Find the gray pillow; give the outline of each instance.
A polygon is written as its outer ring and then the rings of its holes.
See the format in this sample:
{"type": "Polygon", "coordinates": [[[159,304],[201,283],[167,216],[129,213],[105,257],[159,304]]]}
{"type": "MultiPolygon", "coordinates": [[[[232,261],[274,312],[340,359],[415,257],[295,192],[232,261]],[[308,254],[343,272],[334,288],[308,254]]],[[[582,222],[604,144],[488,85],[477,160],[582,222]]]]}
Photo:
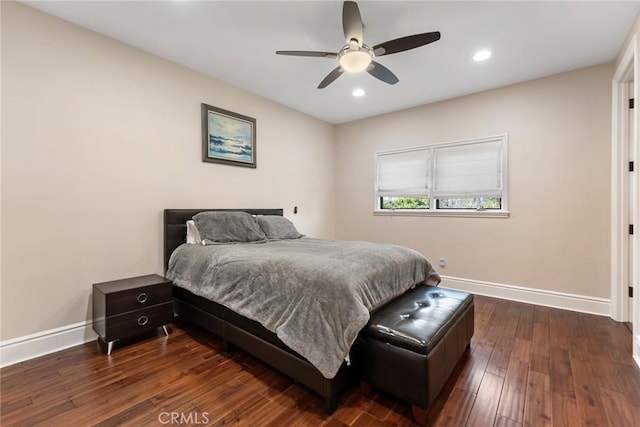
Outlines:
{"type": "Polygon", "coordinates": [[[304,236],[299,233],[292,222],[285,217],[273,215],[257,215],[256,219],[262,230],[268,239],[272,240],[289,239],[296,239],[304,236]]]}
{"type": "Polygon", "coordinates": [[[236,242],[258,242],[268,240],[253,216],[245,212],[234,211],[230,212],[215,211],[197,213],[193,219],[202,239],[205,244],[225,243],[236,242]]]}

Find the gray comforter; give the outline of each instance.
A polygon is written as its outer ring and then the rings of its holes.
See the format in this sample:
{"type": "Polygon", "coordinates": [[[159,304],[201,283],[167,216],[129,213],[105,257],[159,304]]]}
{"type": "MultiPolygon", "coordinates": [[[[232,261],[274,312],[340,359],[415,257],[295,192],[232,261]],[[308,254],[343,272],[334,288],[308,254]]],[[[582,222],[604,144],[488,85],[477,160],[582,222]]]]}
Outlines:
{"type": "Polygon", "coordinates": [[[419,283],[438,284],[441,279],[429,262],[416,251],[395,245],[353,241],[341,241],[307,238],[260,243],[247,243],[204,246],[183,244],[171,256],[167,276],[176,285],[221,304],[248,318],[258,322],[278,336],[281,341],[307,359],[327,378],[334,378],[358,333],[369,321],[369,312],[419,283]]]}

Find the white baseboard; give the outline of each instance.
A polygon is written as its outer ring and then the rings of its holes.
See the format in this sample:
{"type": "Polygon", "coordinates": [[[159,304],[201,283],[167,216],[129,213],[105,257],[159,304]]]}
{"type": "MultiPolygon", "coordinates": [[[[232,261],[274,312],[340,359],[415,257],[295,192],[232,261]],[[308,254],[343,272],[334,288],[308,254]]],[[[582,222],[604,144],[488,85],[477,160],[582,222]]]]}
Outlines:
{"type": "Polygon", "coordinates": [[[538,305],[569,310],[574,311],[599,315],[609,317],[611,301],[608,299],[544,290],[475,280],[446,276],[442,276],[441,286],[470,293],[538,305]]]}
{"type": "Polygon", "coordinates": [[[93,330],[91,321],[86,321],[22,337],[0,342],[0,367],[4,367],[78,345],[94,340],[98,337],[93,330]]]}
{"type": "MultiPolygon", "coordinates": [[[[481,295],[563,309],[605,316],[609,316],[610,311],[610,300],[571,294],[536,289],[446,276],[442,276],[441,286],[481,295]]],[[[94,340],[98,337],[93,330],[91,321],[86,321],[6,341],[0,342],[0,367],[9,366],[19,362],[31,359],[94,340]]]]}

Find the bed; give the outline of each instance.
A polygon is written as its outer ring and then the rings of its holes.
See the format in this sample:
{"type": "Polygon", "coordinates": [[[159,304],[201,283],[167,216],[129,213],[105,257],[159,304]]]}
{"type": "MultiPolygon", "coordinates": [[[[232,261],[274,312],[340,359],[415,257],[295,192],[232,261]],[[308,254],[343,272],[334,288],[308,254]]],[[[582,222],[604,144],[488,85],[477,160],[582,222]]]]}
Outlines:
{"type": "MultiPolygon", "coordinates": [[[[365,242],[340,242],[342,246],[349,244],[345,250],[335,241],[306,238],[269,241],[264,244],[225,244],[217,246],[184,245],[187,229],[186,222],[197,214],[223,216],[227,212],[245,212],[263,219],[277,219],[269,216],[282,216],[282,209],[249,209],[237,210],[203,209],[167,209],[164,213],[165,244],[164,248],[165,266],[172,265],[167,274],[174,279],[174,305],[176,314],[183,319],[194,323],[221,337],[224,346],[234,345],[257,357],[320,395],[324,400],[324,410],[328,415],[335,410],[339,393],[355,379],[354,367],[348,363],[350,342],[368,320],[369,312],[413,286],[418,282],[437,282],[439,278],[428,262],[421,255],[410,261],[418,266],[398,269],[401,279],[392,274],[386,282],[360,287],[360,278],[375,282],[371,277],[388,279],[383,273],[374,271],[376,264],[357,273],[353,287],[351,283],[335,285],[345,272],[334,266],[335,271],[325,271],[312,275],[322,262],[316,260],[330,252],[337,264],[346,265],[342,258],[351,256],[352,246],[369,258],[378,256],[365,242]],[[289,263],[283,271],[278,263],[268,280],[260,277],[264,265],[279,257],[285,258],[282,262],[289,263]],[[254,299],[250,306],[243,298],[235,295],[248,292],[254,299]],[[230,265],[235,268],[231,276],[219,273],[230,265]],[[361,306],[349,302],[349,298],[360,301],[367,307],[363,315],[361,306]],[[295,333],[313,338],[308,342],[299,341],[295,333]],[[298,275],[297,269],[307,274],[297,281],[288,279],[298,275]],[[259,253],[258,265],[254,267],[251,255],[259,253]],[[312,299],[301,295],[299,302],[296,295],[314,292],[312,299]],[[292,258],[296,263],[296,271],[288,270],[292,258]],[[209,267],[208,258],[216,259],[215,267],[209,267]],[[321,306],[323,311],[316,315],[316,306],[321,306]],[[333,293],[332,288],[336,288],[345,295],[333,293]],[[261,317],[265,305],[270,311],[261,317]],[[306,321],[316,316],[320,321],[306,321]],[[204,271],[211,275],[198,276],[204,271]],[[349,292],[340,290],[347,287],[349,292]]],[[[397,263],[396,252],[412,251],[401,247],[392,247],[379,257],[379,263],[397,263]]],[[[350,264],[356,271],[359,264],[350,264]]]]}

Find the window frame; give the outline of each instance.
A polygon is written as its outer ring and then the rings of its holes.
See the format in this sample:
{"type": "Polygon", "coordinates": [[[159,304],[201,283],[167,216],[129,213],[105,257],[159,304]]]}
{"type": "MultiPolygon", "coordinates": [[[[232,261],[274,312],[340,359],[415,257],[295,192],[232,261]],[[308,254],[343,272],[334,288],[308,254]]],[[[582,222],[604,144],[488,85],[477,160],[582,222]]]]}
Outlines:
{"type": "MultiPolygon", "coordinates": [[[[504,218],[509,216],[508,201],[508,134],[501,134],[492,136],[416,146],[399,149],[387,150],[374,152],[374,215],[417,216],[441,216],[464,217],[489,217],[504,218]],[[501,209],[437,209],[437,199],[433,194],[433,185],[435,174],[435,151],[439,148],[494,142],[502,142],[501,165],[501,185],[502,189],[501,198],[501,209]],[[429,209],[382,209],[381,197],[378,190],[379,168],[378,158],[383,155],[399,154],[420,150],[430,150],[430,185],[428,197],[429,209]]],[[[404,197],[399,195],[395,197],[404,197]]]]}

